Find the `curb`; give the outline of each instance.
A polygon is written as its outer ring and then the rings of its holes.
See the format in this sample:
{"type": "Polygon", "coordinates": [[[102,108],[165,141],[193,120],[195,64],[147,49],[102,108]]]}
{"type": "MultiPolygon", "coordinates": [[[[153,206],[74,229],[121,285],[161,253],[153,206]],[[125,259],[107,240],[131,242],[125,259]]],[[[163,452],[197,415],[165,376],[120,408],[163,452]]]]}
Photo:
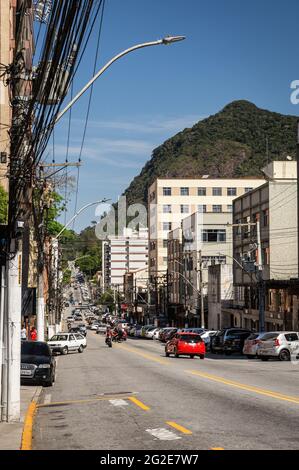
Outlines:
{"type": "Polygon", "coordinates": [[[42,387],[38,387],[29,406],[25,417],[23,430],[22,434],[21,445],[20,450],[32,450],[32,438],[34,419],[37,407],[37,403],[41,394],[43,389],[42,387]]]}

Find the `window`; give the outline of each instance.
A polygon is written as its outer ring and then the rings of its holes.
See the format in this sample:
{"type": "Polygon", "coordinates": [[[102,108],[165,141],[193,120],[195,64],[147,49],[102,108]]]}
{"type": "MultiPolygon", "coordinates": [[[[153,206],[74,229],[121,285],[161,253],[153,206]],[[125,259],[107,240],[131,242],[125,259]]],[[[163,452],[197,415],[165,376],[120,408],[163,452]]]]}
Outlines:
{"type": "Polygon", "coordinates": [[[206,188],[204,187],[199,187],[198,190],[198,196],[206,196],[206,188]]]}
{"type": "Polygon", "coordinates": [[[233,206],[231,205],[227,205],[227,210],[228,212],[232,212],[233,210],[233,206]]]}
{"type": "Polygon", "coordinates": [[[263,226],[268,226],[269,218],[269,213],[268,209],[266,210],[264,210],[263,213],[263,226]]]}
{"type": "Polygon", "coordinates": [[[298,335],[295,333],[289,333],[284,335],[286,340],[291,342],[294,341],[298,341],[298,335]]]}
{"type": "Polygon", "coordinates": [[[168,248],[168,240],[167,239],[163,239],[163,248],[168,248]]]}
{"type": "Polygon", "coordinates": [[[187,187],[182,187],[181,186],[180,191],[181,196],[189,196],[189,188],[187,187]]]}
{"type": "Polygon", "coordinates": [[[245,193],[247,193],[253,190],[253,188],[251,187],[245,187],[245,193]]]}
{"type": "Polygon", "coordinates": [[[163,205],[163,213],[170,213],[172,212],[171,205],[167,204],[168,205],[163,205]]]}
{"type": "Polygon", "coordinates": [[[220,256],[202,256],[202,259],[203,267],[207,268],[208,266],[218,264],[226,264],[226,256],[222,255],[224,256],[218,255],[220,256]]]}
{"type": "Polygon", "coordinates": [[[212,211],[215,213],[221,213],[222,211],[222,206],[220,205],[213,205],[212,207],[212,211]]]}
{"type": "Polygon", "coordinates": [[[168,260],[167,256],[165,257],[163,257],[163,264],[167,264],[168,260]]]}
{"type": "Polygon", "coordinates": [[[181,205],[180,207],[181,213],[189,213],[189,206],[187,205],[181,205]]]}
{"type": "Polygon", "coordinates": [[[207,212],[207,208],[206,205],[198,205],[198,208],[197,209],[199,213],[205,213],[207,212]]]}
{"type": "Polygon", "coordinates": [[[166,231],[171,231],[172,229],[172,223],[170,222],[163,222],[163,230],[166,231]]]}
{"type": "Polygon", "coordinates": [[[236,188],[234,187],[229,187],[231,188],[227,188],[227,195],[230,196],[236,196],[237,192],[236,188]]]}
{"type": "Polygon", "coordinates": [[[226,230],[224,229],[206,229],[202,230],[202,241],[205,242],[225,242],[226,240],[226,230]]]}
{"type": "Polygon", "coordinates": [[[213,190],[213,196],[221,196],[222,194],[222,188],[220,187],[214,187],[213,190]]]}
{"type": "Polygon", "coordinates": [[[163,187],[163,196],[170,196],[172,195],[172,191],[170,187],[163,187]]]}

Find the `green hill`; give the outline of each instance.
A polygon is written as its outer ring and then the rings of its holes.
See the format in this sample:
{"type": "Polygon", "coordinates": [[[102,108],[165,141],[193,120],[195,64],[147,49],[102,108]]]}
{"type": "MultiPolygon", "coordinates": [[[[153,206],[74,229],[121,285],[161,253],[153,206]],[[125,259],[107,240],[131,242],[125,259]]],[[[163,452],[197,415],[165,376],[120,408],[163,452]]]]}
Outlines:
{"type": "Polygon", "coordinates": [[[268,161],[276,159],[284,159],[287,155],[296,156],[296,139],[297,117],[280,114],[261,109],[247,101],[235,101],[225,107],[222,111],[199,122],[191,128],[186,129],[169,139],[153,151],[152,157],[146,164],[139,175],[135,177],[125,193],[129,203],[147,201],[147,187],[158,177],[199,177],[205,174],[216,177],[261,176],[260,170],[267,162],[267,138],[268,140],[268,161]]]}

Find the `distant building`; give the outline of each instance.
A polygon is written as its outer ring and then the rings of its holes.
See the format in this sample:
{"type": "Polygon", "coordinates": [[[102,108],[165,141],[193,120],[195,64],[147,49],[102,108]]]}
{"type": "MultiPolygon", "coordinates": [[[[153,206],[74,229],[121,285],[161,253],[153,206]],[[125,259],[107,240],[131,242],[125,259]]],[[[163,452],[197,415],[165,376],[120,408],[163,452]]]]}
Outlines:
{"type": "Polygon", "coordinates": [[[181,226],[181,221],[186,217],[199,211],[207,214],[232,213],[232,201],[237,197],[264,183],[265,180],[260,178],[211,178],[207,175],[200,178],[159,178],[148,188],[148,216],[149,238],[149,272],[152,279],[167,269],[167,255],[168,233],[181,226]]]}
{"type": "Polygon", "coordinates": [[[125,229],[122,237],[118,237],[112,238],[103,242],[102,257],[103,255],[102,266],[103,286],[104,290],[117,286],[120,292],[124,292],[124,275],[127,273],[142,270],[148,271],[148,230],[144,228],[140,228],[139,232],[129,229],[125,229]]]}

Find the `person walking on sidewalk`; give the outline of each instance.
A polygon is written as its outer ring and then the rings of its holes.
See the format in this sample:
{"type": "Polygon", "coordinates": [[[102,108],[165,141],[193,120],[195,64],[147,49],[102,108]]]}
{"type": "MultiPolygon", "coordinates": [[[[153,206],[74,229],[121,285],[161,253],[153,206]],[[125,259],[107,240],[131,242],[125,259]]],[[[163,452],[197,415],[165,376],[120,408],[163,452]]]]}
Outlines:
{"type": "Polygon", "coordinates": [[[25,325],[23,325],[23,328],[21,330],[21,340],[23,341],[27,340],[27,331],[25,325]]]}
{"type": "Polygon", "coordinates": [[[37,331],[35,327],[33,325],[30,330],[30,340],[32,341],[36,341],[37,339],[37,331]]]}

